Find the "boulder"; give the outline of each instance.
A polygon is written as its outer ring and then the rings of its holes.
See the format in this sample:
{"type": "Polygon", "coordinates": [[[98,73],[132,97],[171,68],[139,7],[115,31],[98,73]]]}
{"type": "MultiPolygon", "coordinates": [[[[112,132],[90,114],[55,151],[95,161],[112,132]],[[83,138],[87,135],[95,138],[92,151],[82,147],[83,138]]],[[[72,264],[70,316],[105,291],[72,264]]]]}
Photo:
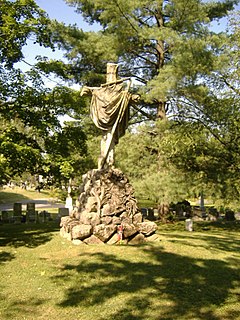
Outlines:
{"type": "Polygon", "coordinates": [[[115,244],[119,242],[119,236],[116,232],[107,242],[107,244],[111,245],[115,244]]]}
{"type": "Polygon", "coordinates": [[[123,227],[123,234],[124,238],[128,238],[137,233],[138,231],[137,227],[132,224],[123,223],[122,225],[123,227]]]}
{"type": "Polygon", "coordinates": [[[141,213],[139,212],[140,213],[136,213],[133,217],[133,224],[137,224],[142,222],[143,221],[143,217],[141,213]]]}
{"type": "Polygon", "coordinates": [[[112,224],[109,225],[101,224],[94,227],[94,231],[93,234],[101,240],[101,241],[106,242],[108,241],[110,237],[114,234],[117,228],[117,226],[112,224]]]}
{"type": "Polygon", "coordinates": [[[111,224],[113,219],[111,218],[113,217],[107,216],[103,217],[102,216],[101,223],[103,224],[107,224],[105,225],[111,224]]]}
{"type": "Polygon", "coordinates": [[[62,227],[60,230],[60,236],[61,236],[66,239],[70,241],[72,240],[71,233],[67,232],[65,229],[65,227],[62,227]]]}
{"type": "Polygon", "coordinates": [[[72,240],[73,239],[78,239],[82,240],[90,236],[92,232],[92,226],[90,225],[80,224],[75,226],[74,226],[71,231],[72,240]]]}
{"type": "Polygon", "coordinates": [[[101,213],[103,217],[105,216],[109,216],[110,214],[110,216],[114,214],[114,213],[110,205],[111,204],[105,204],[102,209],[101,213]]]}
{"type": "Polygon", "coordinates": [[[132,224],[132,218],[126,213],[128,212],[123,212],[120,216],[120,221],[121,219],[122,223],[128,224],[132,224]]]}
{"type": "Polygon", "coordinates": [[[104,242],[99,239],[99,238],[94,235],[91,235],[91,236],[83,240],[84,243],[89,245],[93,245],[98,244],[98,245],[100,244],[104,244],[104,242]]]}
{"type": "Polygon", "coordinates": [[[152,234],[157,230],[157,226],[156,223],[152,222],[148,221],[150,222],[146,222],[138,223],[138,228],[140,233],[145,234],[143,235],[148,236],[152,234]]]}
{"type": "Polygon", "coordinates": [[[100,215],[96,212],[87,212],[85,211],[80,214],[80,223],[83,224],[95,226],[99,224],[100,224],[100,215]]]}
{"type": "Polygon", "coordinates": [[[120,225],[121,223],[121,219],[119,217],[115,216],[113,216],[112,219],[112,223],[115,225],[120,225]]]}
{"type": "Polygon", "coordinates": [[[86,211],[89,212],[96,212],[97,210],[97,201],[95,197],[91,196],[92,197],[88,197],[86,205],[86,211]]]}
{"type": "Polygon", "coordinates": [[[63,216],[62,218],[61,216],[60,227],[67,226],[72,220],[73,219],[69,216],[63,216]]]}
{"type": "Polygon", "coordinates": [[[145,242],[145,238],[143,234],[137,234],[137,235],[133,237],[133,238],[128,241],[128,244],[133,245],[140,244],[145,242]]]}

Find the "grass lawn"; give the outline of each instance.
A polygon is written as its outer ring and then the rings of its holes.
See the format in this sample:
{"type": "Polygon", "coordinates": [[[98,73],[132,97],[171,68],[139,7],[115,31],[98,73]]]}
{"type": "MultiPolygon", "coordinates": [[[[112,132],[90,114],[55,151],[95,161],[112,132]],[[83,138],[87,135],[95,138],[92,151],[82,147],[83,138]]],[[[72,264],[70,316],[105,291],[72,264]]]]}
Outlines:
{"type": "Polygon", "coordinates": [[[184,232],[184,224],[179,224],[159,226],[160,241],[139,246],[126,246],[122,245],[110,246],[89,246],[85,245],[75,246],[59,236],[59,226],[52,221],[47,224],[4,225],[0,226],[0,265],[1,271],[0,294],[1,299],[0,310],[0,320],[11,319],[17,320],[30,319],[37,319],[64,320],[68,319],[91,320],[140,320],[144,319],[151,320],[171,320],[188,319],[221,320],[240,319],[240,282],[239,224],[196,224],[196,232],[184,232]]]}
{"type": "Polygon", "coordinates": [[[14,189],[9,188],[1,189],[0,192],[0,204],[19,202],[26,200],[49,199],[51,197],[48,190],[43,190],[40,192],[38,192],[34,190],[25,190],[19,187],[15,187],[14,189]]]}

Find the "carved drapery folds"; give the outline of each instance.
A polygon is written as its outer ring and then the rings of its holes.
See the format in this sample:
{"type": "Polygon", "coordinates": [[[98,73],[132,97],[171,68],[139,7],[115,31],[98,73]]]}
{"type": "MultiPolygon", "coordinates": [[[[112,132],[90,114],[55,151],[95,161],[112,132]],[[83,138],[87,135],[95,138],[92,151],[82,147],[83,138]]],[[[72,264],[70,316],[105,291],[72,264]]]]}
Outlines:
{"type": "Polygon", "coordinates": [[[119,138],[124,135],[128,124],[129,114],[129,108],[128,104],[131,97],[130,93],[126,90],[124,90],[122,84],[114,84],[110,85],[97,88],[92,90],[91,111],[91,117],[95,125],[99,128],[104,131],[108,131],[115,127],[115,131],[113,132],[115,143],[118,143],[119,138]]]}

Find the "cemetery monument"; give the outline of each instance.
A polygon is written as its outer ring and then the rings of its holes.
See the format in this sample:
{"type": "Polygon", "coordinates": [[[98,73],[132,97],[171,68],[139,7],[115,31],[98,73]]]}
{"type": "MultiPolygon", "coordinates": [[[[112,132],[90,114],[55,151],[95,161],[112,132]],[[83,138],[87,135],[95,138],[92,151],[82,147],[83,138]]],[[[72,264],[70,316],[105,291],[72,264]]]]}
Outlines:
{"type": "Polygon", "coordinates": [[[136,96],[131,95],[129,90],[131,82],[129,78],[124,78],[118,79],[117,73],[118,69],[118,65],[113,63],[107,63],[106,83],[98,87],[83,87],[81,95],[88,94],[92,96],[90,108],[91,117],[96,126],[102,130],[102,135],[100,156],[98,162],[98,168],[90,171],[83,175],[83,181],[80,190],[80,194],[76,206],[69,216],[61,217],[61,227],[60,234],[71,241],[76,244],[87,243],[85,244],[97,243],[101,244],[129,243],[135,244],[156,238],[155,232],[157,227],[154,222],[143,222],[142,215],[138,208],[133,189],[127,177],[118,169],[114,168],[114,147],[118,142],[120,137],[123,136],[128,125],[129,109],[131,102],[135,100],[136,96]]]}

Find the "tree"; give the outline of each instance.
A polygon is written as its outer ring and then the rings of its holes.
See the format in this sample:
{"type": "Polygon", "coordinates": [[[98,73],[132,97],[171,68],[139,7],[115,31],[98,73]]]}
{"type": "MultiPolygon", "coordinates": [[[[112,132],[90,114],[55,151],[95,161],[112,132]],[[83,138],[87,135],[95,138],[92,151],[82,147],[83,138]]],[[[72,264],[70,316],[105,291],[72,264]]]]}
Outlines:
{"type": "MultiPolygon", "coordinates": [[[[67,3],[75,7],[89,23],[97,23],[102,28],[97,32],[84,32],[75,26],[53,25],[54,39],[65,52],[69,61],[67,68],[77,82],[81,84],[98,85],[103,82],[103,76],[105,72],[105,65],[108,60],[120,63],[121,67],[121,76],[130,76],[137,81],[133,88],[141,95],[141,104],[132,108],[132,122],[160,119],[165,120],[171,116],[172,121],[166,132],[178,142],[189,136],[189,129],[192,134],[189,147],[179,143],[178,154],[173,149],[171,158],[166,156],[168,173],[177,170],[187,170],[189,175],[193,174],[201,187],[212,182],[218,183],[221,172],[210,163],[219,164],[219,168],[226,168],[225,175],[221,175],[221,182],[227,181],[238,172],[238,149],[236,142],[239,136],[239,127],[238,123],[239,111],[239,101],[236,94],[229,94],[234,83],[235,92],[239,87],[237,73],[238,68],[232,68],[231,63],[232,57],[237,64],[237,51],[233,46],[238,47],[236,26],[231,34],[213,32],[210,28],[211,23],[225,17],[238,1],[209,2],[196,0],[185,1],[181,0],[159,1],[140,0],[136,1],[110,0],[66,0],[67,3]],[[196,149],[195,138],[199,144],[196,149]],[[201,133],[198,140],[197,133],[201,133]],[[234,155],[233,162],[230,155],[234,155]],[[227,55],[230,48],[231,54],[227,55]]],[[[160,172],[159,167],[162,158],[161,145],[155,148],[156,153],[155,166],[151,166],[151,173],[155,174],[160,172]]],[[[52,66],[50,70],[61,74],[64,66],[55,68],[50,60],[47,66],[52,66]]],[[[155,131],[158,139],[163,139],[156,125],[155,131]]],[[[149,173],[149,162],[146,161],[145,171],[149,173]]],[[[39,62],[39,67],[44,68],[44,64],[39,62]]],[[[141,161],[136,151],[136,158],[141,161]]],[[[170,178],[168,191],[171,184],[170,178]]],[[[149,152],[148,157],[152,159],[149,152]]],[[[158,178],[163,174],[164,169],[158,178]]]]}
{"type": "MultiPolygon", "coordinates": [[[[209,30],[210,23],[227,15],[228,10],[232,10],[237,1],[231,0],[210,3],[198,0],[184,1],[175,0],[169,1],[160,0],[156,1],[142,0],[135,1],[111,0],[66,0],[67,3],[75,7],[89,23],[98,23],[102,29],[97,32],[85,32],[74,26],[67,27],[56,23],[55,28],[54,38],[62,49],[66,51],[66,56],[69,60],[68,70],[72,73],[77,82],[91,85],[100,84],[105,70],[106,61],[114,61],[120,63],[122,72],[126,76],[130,76],[139,81],[142,100],[141,106],[137,109],[146,117],[166,118],[166,112],[171,113],[175,105],[174,102],[179,90],[186,90],[186,95],[191,91],[193,86],[197,86],[200,78],[214,70],[214,63],[219,43],[219,36],[209,30]]],[[[59,72],[59,68],[55,68],[56,72],[59,72]]]]}
{"type": "Polygon", "coordinates": [[[51,36],[51,32],[49,26],[49,20],[45,12],[37,6],[33,0],[17,0],[13,1],[7,0],[0,0],[1,11],[0,12],[0,61],[5,67],[10,68],[17,62],[23,58],[22,48],[30,37],[33,37],[35,42],[46,47],[53,47],[53,46],[50,40],[51,36]]]}
{"type": "Polygon", "coordinates": [[[86,135],[83,128],[76,122],[71,121],[65,124],[61,131],[54,133],[48,140],[46,147],[46,155],[44,171],[42,174],[47,177],[52,177],[51,184],[60,185],[67,185],[70,178],[74,179],[78,182],[82,175],[92,162],[87,153],[86,135]],[[50,151],[54,149],[54,152],[50,151]]]}
{"type": "MultiPolygon", "coordinates": [[[[58,117],[67,113],[75,113],[79,108],[79,94],[66,87],[60,86],[56,86],[52,89],[46,88],[40,70],[33,67],[29,71],[24,73],[20,70],[15,68],[15,63],[21,61],[23,57],[22,49],[29,39],[41,45],[54,48],[51,38],[50,21],[45,12],[38,7],[34,1],[30,0],[19,0],[13,1],[1,0],[0,25],[0,60],[2,64],[0,68],[0,149],[1,156],[0,167],[0,179],[1,183],[6,182],[16,175],[20,175],[26,171],[32,174],[42,174],[44,168],[47,169],[47,159],[53,159],[54,149],[50,149],[48,145],[56,135],[60,136],[62,131],[61,124],[58,117]]],[[[81,145],[84,145],[85,137],[82,133],[78,138],[79,148],[81,151],[81,145]]]]}
{"type": "Polygon", "coordinates": [[[169,213],[170,207],[172,203],[176,203],[185,199],[193,195],[196,187],[196,184],[193,178],[193,174],[177,167],[171,159],[170,154],[170,146],[175,145],[177,142],[173,134],[169,137],[171,121],[160,121],[156,122],[151,122],[138,127],[137,131],[130,133],[123,137],[117,149],[117,164],[130,178],[135,189],[136,195],[139,199],[151,199],[158,209],[159,218],[165,222],[169,213]]]}

